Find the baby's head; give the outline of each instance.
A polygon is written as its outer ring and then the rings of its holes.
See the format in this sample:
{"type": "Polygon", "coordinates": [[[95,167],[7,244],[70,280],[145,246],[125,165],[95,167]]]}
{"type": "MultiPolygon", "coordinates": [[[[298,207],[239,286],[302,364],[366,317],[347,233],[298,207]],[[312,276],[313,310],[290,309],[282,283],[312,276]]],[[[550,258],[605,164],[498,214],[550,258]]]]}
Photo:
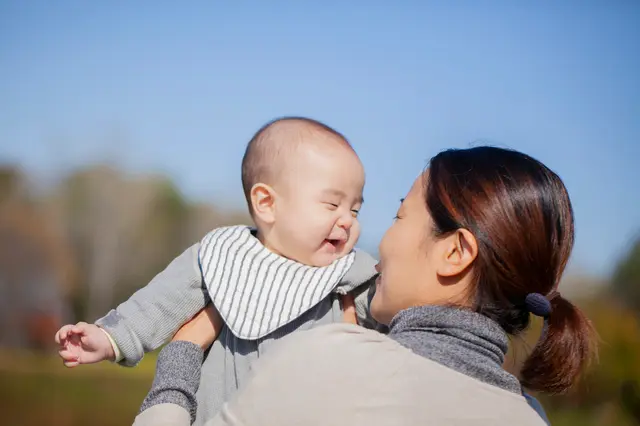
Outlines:
{"type": "Polygon", "coordinates": [[[364,170],[359,158],[344,136],[322,123],[307,118],[289,117],[275,120],[262,127],[249,142],[242,163],[242,182],[249,209],[258,229],[258,237],[266,248],[282,256],[312,266],[326,266],[351,251],[358,239],[360,232],[358,213],[363,201],[362,195],[365,181],[364,170]]]}

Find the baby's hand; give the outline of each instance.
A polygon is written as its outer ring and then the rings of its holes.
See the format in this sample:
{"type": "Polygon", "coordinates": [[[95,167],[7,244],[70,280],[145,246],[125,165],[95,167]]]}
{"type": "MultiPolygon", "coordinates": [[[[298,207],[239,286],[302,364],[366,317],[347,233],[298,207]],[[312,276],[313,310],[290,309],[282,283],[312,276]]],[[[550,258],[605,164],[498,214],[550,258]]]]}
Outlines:
{"type": "Polygon", "coordinates": [[[355,303],[354,298],[352,294],[348,293],[342,296],[342,303],[344,319],[344,322],[358,325],[355,303]]]}
{"type": "Polygon", "coordinates": [[[70,367],[74,367],[78,365],[95,363],[105,360],[115,360],[115,355],[109,339],[103,331],[97,325],[80,322],[75,325],[65,325],[56,333],[55,340],[60,346],[59,354],[62,359],[65,366],[70,367]]]}

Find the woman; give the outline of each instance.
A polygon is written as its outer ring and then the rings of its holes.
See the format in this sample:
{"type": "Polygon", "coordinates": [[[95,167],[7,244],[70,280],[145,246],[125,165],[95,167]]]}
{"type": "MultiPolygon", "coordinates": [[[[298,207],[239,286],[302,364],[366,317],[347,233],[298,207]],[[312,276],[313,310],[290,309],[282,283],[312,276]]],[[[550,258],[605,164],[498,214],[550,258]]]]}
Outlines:
{"type": "MultiPolygon", "coordinates": [[[[369,425],[545,425],[522,395],[522,388],[557,393],[570,388],[594,353],[593,330],[588,319],[556,290],[572,249],[574,238],[573,212],[567,191],[559,177],[541,163],[522,153],[488,146],[462,150],[447,150],[433,157],[427,170],[417,178],[381,243],[378,285],[370,307],[374,319],[389,326],[388,336],[350,324],[331,325],[291,336],[256,364],[254,379],[222,411],[213,425],[324,425],[328,424],[369,425]],[[543,333],[521,370],[520,381],[502,368],[509,335],[517,336],[529,326],[531,313],[544,318],[543,333]]],[[[135,424],[189,424],[189,412],[195,413],[194,395],[199,379],[199,363],[219,321],[204,313],[176,336],[159,357],[156,381],[135,424]]]]}

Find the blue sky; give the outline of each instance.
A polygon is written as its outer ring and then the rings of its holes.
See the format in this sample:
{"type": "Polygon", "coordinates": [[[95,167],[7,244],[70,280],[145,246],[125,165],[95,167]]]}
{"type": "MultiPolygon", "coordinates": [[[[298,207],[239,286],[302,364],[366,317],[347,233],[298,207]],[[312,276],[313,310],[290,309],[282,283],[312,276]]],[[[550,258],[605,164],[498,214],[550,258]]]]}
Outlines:
{"type": "Polygon", "coordinates": [[[576,211],[577,241],[571,266],[597,275],[606,275],[633,235],[640,231],[640,48],[640,2],[568,1],[561,2],[465,1],[228,1],[154,2],[0,1],[0,161],[15,161],[43,179],[55,178],[71,168],[107,158],[136,173],[160,172],[169,174],[189,197],[244,208],[240,182],[240,162],[244,146],[254,131],[272,117],[291,114],[316,117],[348,135],[367,169],[362,245],[374,248],[393,217],[399,201],[429,158],[442,149],[488,143],[519,149],[543,161],[565,180],[576,211]]]}

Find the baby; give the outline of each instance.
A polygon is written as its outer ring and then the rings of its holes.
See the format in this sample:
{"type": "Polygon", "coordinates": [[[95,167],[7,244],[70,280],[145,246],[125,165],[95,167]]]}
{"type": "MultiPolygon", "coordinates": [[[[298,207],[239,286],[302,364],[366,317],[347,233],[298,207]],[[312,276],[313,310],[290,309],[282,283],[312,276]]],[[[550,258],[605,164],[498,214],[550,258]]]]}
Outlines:
{"type": "Polygon", "coordinates": [[[357,321],[367,327],[377,327],[369,312],[369,302],[374,290],[375,260],[366,253],[354,249],[360,233],[358,217],[365,180],[363,167],[357,155],[344,136],[322,123],[307,118],[289,117],[275,120],[262,127],[249,142],[242,163],[242,182],[248,206],[256,227],[234,226],[216,229],[179,256],[146,286],[94,324],[81,323],[61,327],[56,336],[64,363],[69,367],[109,360],[128,366],[136,365],[145,353],[156,349],[168,340],[178,329],[211,301],[224,321],[223,325],[202,366],[202,378],[198,393],[198,413],[190,413],[198,425],[214,417],[225,401],[246,381],[253,361],[275,341],[289,333],[343,320],[342,295],[353,295],[357,321]]]}

